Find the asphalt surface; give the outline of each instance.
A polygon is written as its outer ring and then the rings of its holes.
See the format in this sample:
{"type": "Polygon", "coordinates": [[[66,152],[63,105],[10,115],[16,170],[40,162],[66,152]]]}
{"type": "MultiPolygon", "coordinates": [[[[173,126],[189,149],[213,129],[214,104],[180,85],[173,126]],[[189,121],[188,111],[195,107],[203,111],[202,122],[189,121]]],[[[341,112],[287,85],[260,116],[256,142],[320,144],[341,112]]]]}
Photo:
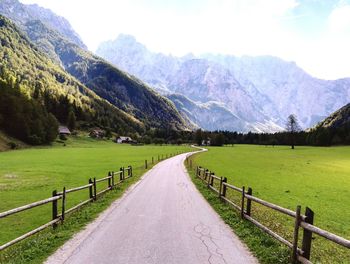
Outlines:
{"type": "Polygon", "coordinates": [[[119,263],[142,264],[154,263],[165,264],[169,263],[183,264],[210,263],[214,264],[229,263],[259,263],[230,229],[219,217],[197,190],[190,179],[183,164],[186,154],[182,154],[159,163],[152,169],[120,199],[112,204],[109,208],[84,230],[71,239],[46,261],[46,263],[82,263],[86,264],[119,263]]]}

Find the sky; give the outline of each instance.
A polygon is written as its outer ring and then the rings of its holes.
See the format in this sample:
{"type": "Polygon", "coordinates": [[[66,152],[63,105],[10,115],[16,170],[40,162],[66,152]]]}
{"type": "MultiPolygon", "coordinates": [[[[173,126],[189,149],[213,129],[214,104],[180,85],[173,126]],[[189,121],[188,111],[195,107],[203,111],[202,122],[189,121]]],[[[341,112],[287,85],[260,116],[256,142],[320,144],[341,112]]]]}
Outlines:
{"type": "Polygon", "coordinates": [[[240,56],[247,55],[251,56],[268,55],[276,56],[288,61],[293,61],[310,74],[321,79],[336,79],[350,76],[350,0],[126,0],[19,0],[23,3],[34,3],[52,10],[57,14],[66,18],[91,51],[95,51],[100,43],[107,40],[115,39],[120,33],[134,35],[139,42],[144,44],[152,51],[181,56],[190,53],[198,55],[205,53],[216,53],[240,56]]]}

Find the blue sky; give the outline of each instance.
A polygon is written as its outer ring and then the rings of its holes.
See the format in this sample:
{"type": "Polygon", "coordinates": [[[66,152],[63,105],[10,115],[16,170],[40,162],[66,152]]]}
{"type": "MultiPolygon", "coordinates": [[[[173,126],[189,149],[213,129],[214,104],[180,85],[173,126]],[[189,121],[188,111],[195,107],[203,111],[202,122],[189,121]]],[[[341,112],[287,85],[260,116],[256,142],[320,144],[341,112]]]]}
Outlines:
{"type": "Polygon", "coordinates": [[[350,0],[317,1],[313,0],[162,0],[130,0],[126,1],[118,0],[20,0],[24,3],[37,3],[42,6],[52,9],[55,13],[66,17],[88,46],[90,50],[94,51],[100,42],[116,38],[118,34],[124,33],[133,35],[151,50],[180,56],[189,53],[199,54],[207,52],[229,54],[238,56],[247,55],[255,56],[260,55],[274,55],[290,61],[294,61],[301,67],[314,76],[325,79],[334,79],[350,76],[350,0]]]}

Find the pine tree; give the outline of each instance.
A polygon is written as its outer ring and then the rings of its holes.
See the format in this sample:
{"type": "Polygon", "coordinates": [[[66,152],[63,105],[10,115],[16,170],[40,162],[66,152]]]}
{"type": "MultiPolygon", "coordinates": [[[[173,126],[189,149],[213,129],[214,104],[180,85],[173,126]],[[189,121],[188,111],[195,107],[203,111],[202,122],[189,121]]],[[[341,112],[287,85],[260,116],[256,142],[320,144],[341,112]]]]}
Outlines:
{"type": "Polygon", "coordinates": [[[67,124],[67,125],[70,130],[74,130],[76,127],[76,117],[73,111],[71,111],[68,113],[67,124]]]}
{"type": "Polygon", "coordinates": [[[295,134],[299,131],[301,130],[299,125],[298,122],[297,118],[295,115],[291,114],[287,119],[286,129],[289,133],[290,144],[292,149],[296,148],[295,147],[295,134]]]}

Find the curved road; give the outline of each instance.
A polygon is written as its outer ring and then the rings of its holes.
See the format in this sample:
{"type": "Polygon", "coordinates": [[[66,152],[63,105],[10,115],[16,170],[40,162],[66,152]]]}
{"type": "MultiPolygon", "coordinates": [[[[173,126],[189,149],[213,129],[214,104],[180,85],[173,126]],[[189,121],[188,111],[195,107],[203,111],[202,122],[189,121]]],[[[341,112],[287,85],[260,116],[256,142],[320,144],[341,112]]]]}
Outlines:
{"type": "Polygon", "coordinates": [[[115,202],[93,222],[64,245],[49,258],[46,263],[87,263],[91,264],[112,263],[139,264],[146,263],[173,264],[234,263],[259,263],[204,199],[193,184],[190,179],[183,164],[187,154],[181,154],[160,163],[144,175],[140,181],[127,191],[123,197],[115,202]]]}

